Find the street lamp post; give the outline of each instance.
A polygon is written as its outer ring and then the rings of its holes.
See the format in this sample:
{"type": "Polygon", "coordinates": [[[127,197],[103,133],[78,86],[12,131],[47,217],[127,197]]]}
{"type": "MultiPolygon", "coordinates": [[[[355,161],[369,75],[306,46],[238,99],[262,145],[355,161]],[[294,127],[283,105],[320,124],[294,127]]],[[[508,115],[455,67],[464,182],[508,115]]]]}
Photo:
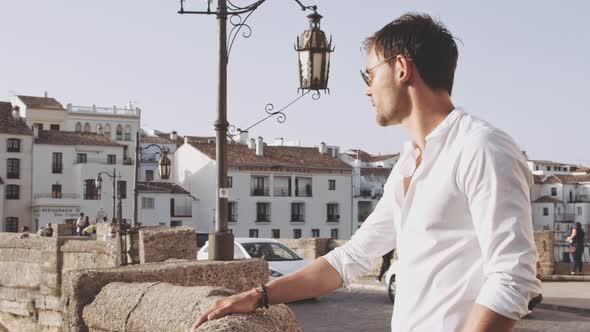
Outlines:
{"type": "Polygon", "coordinates": [[[228,197],[227,178],[228,166],[226,145],[228,136],[234,136],[255,126],[273,116],[278,116],[278,121],[282,123],[287,119],[283,111],[310,91],[316,91],[315,99],[319,98],[319,90],[328,91],[327,85],[329,70],[329,56],[333,49],[320,28],[320,20],[322,16],[318,14],[316,6],[305,6],[298,0],[294,0],[303,11],[310,10],[314,12],[308,16],[310,20],[310,29],[306,30],[297,40],[296,49],[299,54],[300,89],[304,94],[278,111],[273,112],[274,105],[268,103],[265,108],[268,115],[244,130],[238,128],[236,133],[228,134],[228,127],[235,129],[227,120],[227,67],[230,53],[236,37],[243,27],[247,30],[242,35],[247,39],[251,33],[251,28],[245,23],[254,11],[267,0],[258,0],[247,6],[237,6],[230,0],[217,0],[217,11],[212,11],[210,7],[212,0],[207,1],[207,11],[188,11],[184,9],[184,0],[180,0],[180,14],[217,15],[219,31],[218,42],[218,84],[217,119],[214,124],[216,132],[216,152],[217,178],[215,232],[209,234],[209,249],[208,254],[210,260],[233,260],[234,254],[234,236],[228,230],[228,197]],[[233,18],[237,16],[237,21],[229,20],[233,26],[228,37],[227,26],[228,15],[233,18]],[[243,20],[241,14],[247,14],[243,20]]]}
{"type": "Polygon", "coordinates": [[[121,176],[117,174],[115,167],[112,174],[104,171],[99,172],[95,180],[95,186],[97,193],[101,192],[103,180],[101,175],[105,175],[111,178],[113,182],[113,218],[115,218],[115,208],[116,210],[116,217],[118,228],[117,237],[118,235],[118,249],[121,259],[121,265],[127,265],[127,259],[124,240],[123,234],[124,230],[123,228],[122,209],[122,198],[120,193],[117,193],[117,178],[120,178],[121,176]],[[117,206],[115,199],[118,198],[118,204],[117,206]]]}
{"type": "Polygon", "coordinates": [[[170,176],[171,172],[171,161],[168,155],[170,151],[167,147],[161,147],[156,144],[151,144],[147,146],[142,148],[140,140],[140,135],[139,130],[136,134],[135,164],[134,175],[134,212],[132,224],[133,227],[139,226],[138,217],[138,192],[139,172],[141,156],[142,152],[152,147],[156,147],[160,152],[161,156],[158,162],[158,171],[160,178],[164,180],[168,180],[170,176]]]}
{"type": "Polygon", "coordinates": [[[100,194],[102,187],[103,180],[102,179],[101,175],[106,175],[112,179],[113,181],[113,185],[112,208],[112,217],[115,218],[120,218],[117,213],[116,210],[116,201],[117,197],[121,198],[117,194],[116,180],[117,176],[116,169],[113,169],[113,174],[109,174],[108,172],[99,172],[96,179],[95,180],[95,188],[97,193],[100,194]]]}

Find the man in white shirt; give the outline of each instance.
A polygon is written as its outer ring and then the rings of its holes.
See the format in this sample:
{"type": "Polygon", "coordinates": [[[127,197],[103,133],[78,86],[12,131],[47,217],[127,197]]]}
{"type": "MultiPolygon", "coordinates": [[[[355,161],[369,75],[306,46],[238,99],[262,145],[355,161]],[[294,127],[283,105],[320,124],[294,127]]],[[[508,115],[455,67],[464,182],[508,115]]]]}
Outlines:
{"type": "Polygon", "coordinates": [[[206,321],[237,312],[250,312],[263,305],[288,302],[323,295],[345,285],[375,267],[381,256],[396,247],[398,253],[397,293],[392,320],[392,331],[510,331],[518,319],[526,314],[529,299],[540,293],[540,282],[535,278],[537,255],[534,243],[529,192],[532,178],[520,149],[507,134],[455,107],[450,98],[458,55],[454,38],[444,26],[427,15],[406,14],[387,25],[367,40],[368,66],[362,74],[367,86],[366,94],[370,97],[375,108],[377,122],[382,126],[401,124],[412,141],[407,143],[385,186],[384,194],[374,211],[350,240],[343,246],[314,261],[311,265],[295,273],[276,279],[261,287],[217,301],[196,322],[194,328],[206,321]]]}
{"type": "Polygon", "coordinates": [[[84,213],[80,213],[80,217],[77,219],[76,224],[76,235],[80,236],[82,235],[82,231],[84,227],[85,221],[85,217],[84,213]]]}

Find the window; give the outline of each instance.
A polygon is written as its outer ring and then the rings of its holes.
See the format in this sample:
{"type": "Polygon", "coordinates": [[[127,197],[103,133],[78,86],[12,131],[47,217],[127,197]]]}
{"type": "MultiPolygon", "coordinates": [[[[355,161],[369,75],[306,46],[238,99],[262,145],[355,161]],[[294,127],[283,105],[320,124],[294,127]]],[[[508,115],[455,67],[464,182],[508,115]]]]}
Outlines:
{"type": "Polygon", "coordinates": [[[98,124],[96,128],[96,133],[99,135],[103,135],[103,128],[101,124],[98,124]]]}
{"type": "Polygon", "coordinates": [[[336,181],[334,180],[329,180],[329,190],[336,190],[336,181]]]}
{"type": "Polygon", "coordinates": [[[60,125],[58,124],[50,124],[50,130],[53,131],[59,131],[60,129],[60,125]]]}
{"type": "Polygon", "coordinates": [[[121,125],[117,125],[116,130],[116,140],[122,140],[123,138],[123,127],[121,125]]]}
{"type": "Polygon", "coordinates": [[[52,186],[51,197],[57,199],[61,199],[62,197],[62,186],[59,184],[53,184],[52,186]]]}
{"type": "Polygon", "coordinates": [[[52,156],[52,173],[55,174],[61,174],[63,169],[62,156],[63,156],[61,152],[54,152],[52,156]]]}
{"type": "Polygon", "coordinates": [[[104,128],[104,133],[103,133],[105,137],[111,138],[111,126],[108,124],[106,124],[104,128]]]}
{"type": "Polygon", "coordinates": [[[537,164],[535,167],[535,170],[539,170],[539,166],[537,164]]]}
{"type": "Polygon", "coordinates": [[[125,141],[131,141],[131,128],[128,124],[126,127],[125,125],[125,130],[124,137],[125,141]]]}
{"type": "Polygon", "coordinates": [[[582,207],[577,207],[577,215],[582,215],[582,207]]]}
{"type": "Polygon", "coordinates": [[[270,222],[270,214],[271,210],[270,207],[270,203],[256,203],[257,212],[256,216],[256,222],[270,222]]]}
{"type": "Polygon", "coordinates": [[[237,202],[228,202],[228,221],[231,222],[237,222],[237,202]]]}
{"type": "Polygon", "coordinates": [[[336,228],[332,229],[331,230],[331,238],[336,239],[340,238],[339,237],[339,230],[336,228]]]}
{"type": "Polygon", "coordinates": [[[107,164],[116,164],[116,155],[110,154],[108,155],[107,156],[107,164]]]}
{"type": "Polygon", "coordinates": [[[16,200],[20,199],[20,185],[8,184],[5,189],[5,196],[6,200],[16,200]]]}
{"type": "Polygon", "coordinates": [[[155,202],[154,198],[150,197],[142,197],[142,209],[154,209],[155,207],[155,202]]]}
{"type": "Polygon", "coordinates": [[[89,123],[85,123],[84,126],[83,132],[84,131],[86,133],[90,133],[91,131],[91,127],[89,123]]]}
{"type": "Polygon", "coordinates": [[[10,158],[8,159],[7,160],[7,178],[10,179],[19,179],[20,177],[20,159],[10,158]]]}
{"type": "Polygon", "coordinates": [[[558,170],[558,167],[556,166],[553,167],[555,172],[556,171],[558,170]]]}
{"type": "Polygon", "coordinates": [[[266,181],[267,177],[263,176],[252,176],[251,179],[251,195],[254,196],[269,196],[269,190],[266,186],[266,181]]]}
{"type": "Polygon", "coordinates": [[[82,130],[82,124],[79,122],[77,122],[75,126],[75,131],[77,132],[81,132],[82,130]]]}
{"type": "Polygon", "coordinates": [[[77,156],[77,164],[83,164],[87,163],[87,154],[85,153],[78,153],[77,156]]]}
{"type": "Polygon", "coordinates": [[[302,237],[302,230],[300,229],[293,229],[293,237],[294,239],[298,239],[302,237]]]}
{"type": "Polygon", "coordinates": [[[312,237],[316,238],[320,237],[320,230],[318,229],[312,229],[312,233],[311,231],[312,237]]]}
{"type": "Polygon", "coordinates": [[[304,222],[305,218],[304,203],[292,203],[291,206],[291,221],[298,222],[304,222]]]}
{"type": "Polygon", "coordinates": [[[556,187],[552,187],[551,190],[551,196],[557,196],[557,189],[556,187]]]}
{"type": "Polygon", "coordinates": [[[20,152],[20,139],[15,139],[11,138],[7,140],[7,152],[20,152]]]}
{"type": "Polygon", "coordinates": [[[5,232],[10,232],[17,233],[18,231],[18,218],[16,217],[8,217],[6,218],[5,227],[5,232]]]}
{"type": "Polygon", "coordinates": [[[100,198],[100,192],[97,190],[94,179],[86,179],[84,182],[84,200],[99,200],[100,198]]]}
{"type": "Polygon", "coordinates": [[[338,204],[336,203],[328,203],[327,206],[327,221],[331,222],[335,222],[339,221],[340,218],[338,204]]]}
{"type": "Polygon", "coordinates": [[[557,214],[560,215],[561,215],[561,209],[559,206],[557,209],[557,214]]]}
{"type": "Polygon", "coordinates": [[[544,207],[543,210],[543,216],[548,216],[549,214],[549,209],[546,207],[544,207]]]}
{"type": "Polygon", "coordinates": [[[272,229],[272,238],[280,238],[280,229],[272,229]]]}
{"type": "Polygon", "coordinates": [[[249,237],[252,238],[258,238],[259,236],[259,234],[258,229],[249,229],[249,237]]]}
{"type": "Polygon", "coordinates": [[[148,181],[153,181],[154,179],[154,171],[152,170],[146,170],[145,176],[145,180],[148,181]]]}
{"type": "Polygon", "coordinates": [[[42,123],[35,123],[34,122],[33,127],[37,127],[39,130],[43,130],[44,128],[42,123]]]}
{"type": "Polygon", "coordinates": [[[182,221],[174,221],[174,220],[170,222],[170,227],[178,227],[182,226],[183,222],[182,224],[182,221]]]}
{"type": "Polygon", "coordinates": [[[228,176],[227,179],[227,188],[232,188],[233,184],[233,178],[230,176],[228,176]]]}
{"type": "Polygon", "coordinates": [[[120,181],[121,180],[117,181],[117,183],[118,187],[117,188],[117,193],[120,198],[125,199],[127,198],[127,190],[126,181],[120,181]]]}
{"type": "Polygon", "coordinates": [[[551,170],[551,167],[550,166],[546,166],[546,170],[549,171],[551,170]]]}

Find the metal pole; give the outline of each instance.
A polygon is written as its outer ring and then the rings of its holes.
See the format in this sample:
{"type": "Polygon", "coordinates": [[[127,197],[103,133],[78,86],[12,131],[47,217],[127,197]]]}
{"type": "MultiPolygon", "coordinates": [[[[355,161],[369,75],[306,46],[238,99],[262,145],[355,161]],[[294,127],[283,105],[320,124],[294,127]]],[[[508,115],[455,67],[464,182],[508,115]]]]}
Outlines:
{"type": "Polygon", "coordinates": [[[233,234],[229,233],[227,224],[228,220],[227,187],[227,157],[226,144],[228,123],[227,118],[227,65],[228,61],[227,46],[227,0],[218,0],[219,41],[218,96],[218,118],[214,125],[216,129],[216,151],[217,173],[217,194],[215,229],[214,233],[209,234],[209,260],[233,260],[234,239],[233,234]]]}
{"type": "Polygon", "coordinates": [[[132,226],[134,227],[138,225],[138,177],[140,164],[139,164],[141,148],[140,143],[140,136],[139,131],[137,131],[135,144],[136,144],[135,158],[134,181],[134,196],[133,209],[134,207],[132,226]]]}
{"type": "Polygon", "coordinates": [[[116,170],[114,167],[113,172],[113,192],[112,203],[113,207],[112,214],[112,218],[116,218],[116,176],[116,170]]]}

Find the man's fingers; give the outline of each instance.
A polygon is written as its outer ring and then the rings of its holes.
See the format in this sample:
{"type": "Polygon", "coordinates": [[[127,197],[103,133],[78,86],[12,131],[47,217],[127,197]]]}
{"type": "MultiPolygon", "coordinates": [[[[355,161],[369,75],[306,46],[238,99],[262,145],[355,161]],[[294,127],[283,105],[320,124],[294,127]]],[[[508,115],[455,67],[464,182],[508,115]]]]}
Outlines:
{"type": "Polygon", "coordinates": [[[203,314],[197,320],[192,326],[190,331],[192,332],[196,330],[196,328],[197,328],[207,320],[207,315],[203,314]]]}
{"type": "Polygon", "coordinates": [[[221,308],[210,313],[207,317],[208,320],[212,320],[220,318],[226,315],[227,311],[227,309],[225,308],[221,308]]]}
{"type": "Polygon", "coordinates": [[[211,306],[201,315],[199,317],[196,321],[191,328],[191,331],[193,331],[206,321],[210,320],[214,320],[222,317],[226,315],[228,311],[229,306],[222,306],[220,302],[216,302],[215,304],[211,306]]]}

